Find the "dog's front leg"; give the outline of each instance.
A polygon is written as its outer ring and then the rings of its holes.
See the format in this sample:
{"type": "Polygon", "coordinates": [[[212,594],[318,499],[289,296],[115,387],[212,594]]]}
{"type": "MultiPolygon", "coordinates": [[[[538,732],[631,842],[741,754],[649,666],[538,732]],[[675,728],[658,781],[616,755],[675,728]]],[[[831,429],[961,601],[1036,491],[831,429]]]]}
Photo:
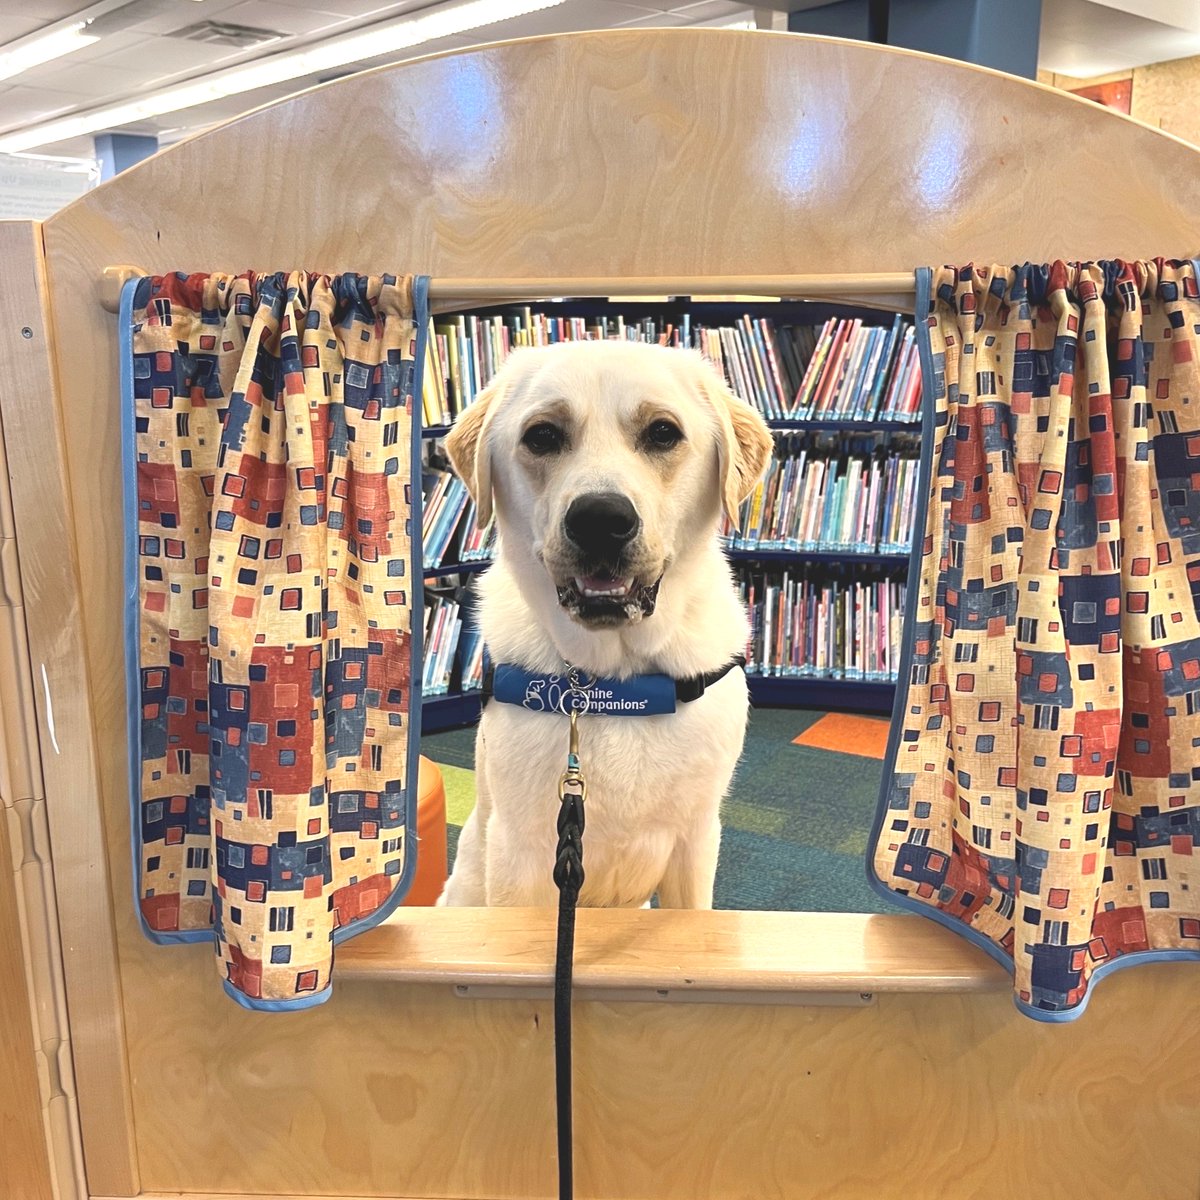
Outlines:
{"type": "Polygon", "coordinates": [[[487,905],[485,876],[486,868],[486,821],[478,804],[468,816],[460,834],[453,871],[437,901],[438,906],[459,906],[482,907],[487,905]]]}
{"type": "Polygon", "coordinates": [[[658,889],[660,908],[711,909],[718,861],[721,827],[714,806],[713,817],[700,824],[689,834],[678,839],[672,851],[658,889]]]}
{"type": "Polygon", "coordinates": [[[491,808],[486,779],[485,737],[481,729],[476,738],[476,801],[462,828],[458,843],[453,871],[437,901],[438,906],[458,906],[483,907],[487,905],[486,882],[486,847],[487,829],[491,808]]]}
{"type": "Polygon", "coordinates": [[[557,906],[558,892],[553,879],[556,846],[552,812],[548,810],[545,824],[536,830],[529,828],[528,823],[517,820],[506,821],[502,813],[496,811],[489,825],[487,848],[487,902],[488,906],[535,907],[557,906]]]}

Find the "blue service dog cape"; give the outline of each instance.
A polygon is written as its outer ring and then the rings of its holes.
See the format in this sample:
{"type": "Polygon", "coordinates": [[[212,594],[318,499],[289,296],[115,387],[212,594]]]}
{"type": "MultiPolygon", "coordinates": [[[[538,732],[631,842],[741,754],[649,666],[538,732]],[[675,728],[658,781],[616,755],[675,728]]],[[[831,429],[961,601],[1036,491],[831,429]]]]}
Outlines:
{"type": "MultiPolygon", "coordinates": [[[[739,655],[727,664],[709,673],[680,680],[661,674],[642,674],[623,679],[590,676],[584,673],[580,689],[586,696],[586,710],[590,715],[633,716],[663,715],[675,712],[678,702],[689,702],[700,697],[706,689],[733,669],[744,667],[745,659],[739,655]]],[[[566,670],[556,673],[537,673],[511,663],[499,663],[485,675],[484,698],[523,707],[530,711],[564,714],[570,711],[569,697],[574,690],[566,670]]]]}

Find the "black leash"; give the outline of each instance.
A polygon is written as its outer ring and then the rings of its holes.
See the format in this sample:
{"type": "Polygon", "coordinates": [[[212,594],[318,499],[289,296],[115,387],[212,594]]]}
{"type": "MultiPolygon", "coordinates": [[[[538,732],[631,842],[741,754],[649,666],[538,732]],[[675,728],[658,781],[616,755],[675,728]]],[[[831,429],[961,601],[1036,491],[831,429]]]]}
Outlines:
{"type": "MultiPolygon", "coordinates": [[[[577,903],[584,880],[582,837],[585,823],[584,806],[586,787],[578,756],[578,716],[588,710],[588,694],[580,671],[568,666],[569,687],[562,701],[569,706],[570,736],[567,767],[559,782],[558,842],[553,877],[559,891],[554,996],[555,1058],[559,1200],[573,1200],[573,1155],[571,1011],[575,922],[577,903]]],[[[676,682],[677,699],[687,702],[698,698],[711,685],[733,669],[744,666],[745,659],[740,655],[728,664],[707,674],[676,682]]],[[[490,697],[490,671],[485,699],[490,697]]]]}
{"type": "Polygon", "coordinates": [[[586,787],[578,759],[578,707],[572,707],[570,714],[570,743],[566,770],[559,782],[560,810],[557,823],[559,838],[553,876],[559,891],[554,1007],[557,1136],[560,1200],[573,1200],[571,1016],[571,1004],[575,918],[578,896],[584,880],[582,841],[586,787]]]}

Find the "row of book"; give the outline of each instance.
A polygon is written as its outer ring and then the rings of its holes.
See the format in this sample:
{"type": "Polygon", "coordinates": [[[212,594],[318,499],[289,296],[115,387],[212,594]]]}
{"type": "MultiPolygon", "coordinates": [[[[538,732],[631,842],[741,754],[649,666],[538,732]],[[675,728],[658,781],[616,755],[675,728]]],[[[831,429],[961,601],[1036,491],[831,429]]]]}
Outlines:
{"type": "Polygon", "coordinates": [[[897,313],[890,327],[866,325],[859,319],[830,319],[822,328],[787,417],[796,420],[918,421],[920,408],[921,378],[914,329],[897,313]]]}
{"type": "Polygon", "coordinates": [[[463,606],[456,595],[428,593],[426,597],[422,691],[423,696],[447,695],[453,683],[456,690],[468,691],[481,689],[483,670],[483,642],[479,630],[467,617],[463,606]]]}
{"type": "MultiPolygon", "coordinates": [[[[748,673],[764,676],[894,682],[898,674],[906,587],[903,581],[894,577],[854,578],[807,568],[798,572],[740,572],[739,588],[752,622],[746,654],[748,673]]],[[[422,692],[425,697],[480,690],[483,676],[483,642],[465,607],[461,588],[447,592],[427,592],[422,692]]]]}
{"type": "Polygon", "coordinates": [[[916,513],[919,461],[914,455],[879,452],[873,455],[848,455],[826,449],[801,446],[793,454],[773,459],[767,473],[741,507],[736,529],[727,522],[725,534],[730,549],[790,551],[835,550],[862,553],[907,553],[916,513]]]}
{"type": "Polygon", "coordinates": [[[452,471],[431,469],[423,473],[423,565],[426,570],[440,568],[448,559],[453,562],[470,562],[491,560],[495,538],[494,521],[481,529],[476,519],[476,510],[465,485],[452,471]]]}
{"type": "Polygon", "coordinates": [[[785,571],[781,573],[752,573],[742,578],[741,591],[750,613],[752,630],[747,649],[747,672],[778,677],[810,677],[868,681],[896,681],[899,665],[905,585],[896,579],[860,580],[785,571]]]}
{"type": "MultiPolygon", "coordinates": [[[[827,449],[802,447],[793,454],[773,459],[764,477],[742,506],[736,527],[727,520],[722,532],[728,549],[740,551],[883,553],[908,553],[916,515],[919,462],[915,456],[902,454],[844,455],[827,449]]],[[[424,475],[423,569],[436,570],[448,563],[490,562],[496,545],[494,522],[481,529],[465,485],[450,470],[433,470],[424,475]]]]}
{"type": "Polygon", "coordinates": [[[687,312],[674,319],[644,318],[628,321],[620,314],[586,317],[558,316],[523,307],[501,315],[461,315],[434,321],[428,338],[423,390],[423,419],[427,426],[446,426],[479,395],[514,348],[577,340],[626,340],[697,349],[712,361],[734,391],[772,420],[917,421],[919,416],[920,374],[913,327],[899,314],[886,326],[865,325],[860,318],[832,318],[822,326],[783,324],[747,313],[728,325],[695,323],[687,312]]]}

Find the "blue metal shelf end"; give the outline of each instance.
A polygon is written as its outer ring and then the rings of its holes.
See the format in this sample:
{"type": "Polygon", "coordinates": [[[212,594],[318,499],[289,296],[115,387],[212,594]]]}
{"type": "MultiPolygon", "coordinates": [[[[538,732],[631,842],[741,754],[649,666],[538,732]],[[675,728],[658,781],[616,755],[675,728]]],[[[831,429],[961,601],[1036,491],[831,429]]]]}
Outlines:
{"type": "Polygon", "coordinates": [[[479,720],[482,704],[481,691],[464,692],[421,698],[421,733],[428,734],[473,725],[479,720]]]}
{"type": "Polygon", "coordinates": [[[485,570],[493,564],[490,559],[445,564],[432,568],[424,568],[421,575],[424,579],[445,577],[453,575],[468,574],[485,570]]]}
{"type": "Polygon", "coordinates": [[[747,676],[752,705],[761,707],[829,709],[855,712],[891,714],[897,684],[890,682],[820,678],[763,676],[751,674],[747,676]]]}

